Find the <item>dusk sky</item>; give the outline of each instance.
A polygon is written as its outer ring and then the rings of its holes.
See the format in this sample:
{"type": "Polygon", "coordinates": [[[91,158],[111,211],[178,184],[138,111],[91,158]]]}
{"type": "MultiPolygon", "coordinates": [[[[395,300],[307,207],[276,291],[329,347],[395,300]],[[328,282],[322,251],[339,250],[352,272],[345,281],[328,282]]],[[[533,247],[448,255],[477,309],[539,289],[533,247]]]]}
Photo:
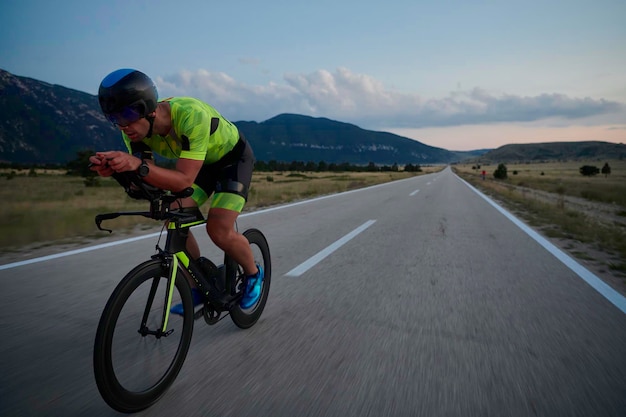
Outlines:
{"type": "Polygon", "coordinates": [[[352,123],[366,129],[392,132],[450,150],[493,148],[510,143],[594,140],[626,143],[626,0],[427,1],[415,0],[368,1],[340,0],[193,1],[57,1],[25,0],[2,3],[0,7],[0,69],[96,95],[101,79],[117,68],[137,68],[153,78],[161,96],[187,95],[204,99],[232,121],[249,120],[260,122],[282,113],[295,113],[352,123]]]}

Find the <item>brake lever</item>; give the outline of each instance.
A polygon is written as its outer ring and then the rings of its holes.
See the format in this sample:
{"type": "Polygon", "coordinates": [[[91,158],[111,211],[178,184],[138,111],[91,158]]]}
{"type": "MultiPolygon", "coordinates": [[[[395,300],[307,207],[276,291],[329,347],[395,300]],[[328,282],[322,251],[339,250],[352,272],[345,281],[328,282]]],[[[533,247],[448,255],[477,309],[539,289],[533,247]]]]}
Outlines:
{"type": "Polygon", "coordinates": [[[110,213],[106,214],[100,214],[96,215],[95,220],[96,225],[100,231],[107,231],[112,234],[113,230],[101,227],[101,223],[105,220],[113,219],[119,217],[121,213],[110,213]]]}

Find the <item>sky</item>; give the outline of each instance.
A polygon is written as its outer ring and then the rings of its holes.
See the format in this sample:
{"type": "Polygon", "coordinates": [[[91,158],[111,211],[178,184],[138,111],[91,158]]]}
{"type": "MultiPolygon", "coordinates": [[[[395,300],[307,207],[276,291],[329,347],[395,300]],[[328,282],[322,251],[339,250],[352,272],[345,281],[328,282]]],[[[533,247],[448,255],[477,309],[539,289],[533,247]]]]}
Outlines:
{"type": "Polygon", "coordinates": [[[319,0],[315,1],[281,0],[247,1],[176,0],[75,1],[19,0],[0,4],[0,69],[95,95],[104,76],[119,68],[135,68],[148,74],[154,81],[162,98],[183,95],[204,99],[231,121],[263,121],[282,113],[294,113],[352,123],[365,129],[396,133],[433,146],[455,151],[494,148],[511,143],[599,140],[626,144],[626,0],[527,0],[523,1],[451,0],[431,1],[413,0],[319,0]]]}

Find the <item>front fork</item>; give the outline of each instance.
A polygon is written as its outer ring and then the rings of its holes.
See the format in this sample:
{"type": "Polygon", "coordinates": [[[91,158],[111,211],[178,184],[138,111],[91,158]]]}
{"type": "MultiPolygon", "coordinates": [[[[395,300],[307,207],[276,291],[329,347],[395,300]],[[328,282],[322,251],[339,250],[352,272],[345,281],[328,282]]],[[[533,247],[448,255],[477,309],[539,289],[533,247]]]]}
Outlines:
{"type": "Polygon", "coordinates": [[[169,318],[172,300],[176,279],[178,268],[178,256],[176,255],[172,257],[170,264],[170,269],[168,277],[168,288],[166,296],[165,308],[163,314],[163,327],[162,331],[167,335],[166,331],[169,318]]]}
{"type": "Polygon", "coordinates": [[[165,305],[161,321],[162,325],[160,329],[154,330],[150,330],[147,325],[149,316],[156,294],[161,276],[154,277],[149,294],[145,309],[143,315],[141,325],[138,331],[142,336],[150,335],[154,335],[157,339],[164,336],[169,336],[174,330],[167,330],[167,328],[170,316],[170,312],[179,265],[178,253],[173,256],[164,256],[161,254],[153,256],[160,260],[162,265],[168,269],[167,289],[165,295],[164,305],[165,305]]]}

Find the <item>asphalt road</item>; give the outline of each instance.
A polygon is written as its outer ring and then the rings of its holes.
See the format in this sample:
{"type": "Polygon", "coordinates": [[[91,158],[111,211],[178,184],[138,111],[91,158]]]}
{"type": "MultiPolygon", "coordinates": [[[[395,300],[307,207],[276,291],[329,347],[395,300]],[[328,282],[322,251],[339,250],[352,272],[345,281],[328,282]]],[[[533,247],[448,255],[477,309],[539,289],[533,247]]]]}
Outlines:
{"type": "MultiPolygon", "coordinates": [[[[271,246],[274,272],[270,296],[263,318],[251,329],[239,330],[228,318],[211,327],[197,320],[190,352],[178,379],[160,402],[138,415],[267,417],[334,416],[626,416],[626,314],[447,169],[439,173],[242,216],[239,228],[256,227],[264,231],[271,246]]],[[[115,285],[133,266],[152,255],[156,241],[154,237],[34,263],[0,267],[0,416],[117,416],[104,402],[95,387],[91,360],[94,336],[100,313],[115,285]]],[[[196,234],[205,249],[211,246],[201,230],[196,234]]],[[[205,254],[215,257],[216,250],[205,250],[205,254]]]]}

